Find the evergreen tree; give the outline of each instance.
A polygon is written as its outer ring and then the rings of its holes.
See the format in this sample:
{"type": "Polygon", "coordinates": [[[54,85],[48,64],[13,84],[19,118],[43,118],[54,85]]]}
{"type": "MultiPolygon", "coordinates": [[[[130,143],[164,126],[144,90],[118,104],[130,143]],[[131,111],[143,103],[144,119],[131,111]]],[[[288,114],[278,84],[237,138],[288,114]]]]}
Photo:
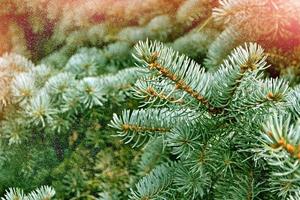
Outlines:
{"type": "MultiPolygon", "coordinates": [[[[119,158],[119,154],[133,157],[132,152],[126,148],[121,148],[118,141],[109,139],[110,132],[106,130],[106,125],[114,112],[121,108],[134,108],[134,101],[127,101],[127,91],[140,75],[140,69],[132,67],[112,73],[113,67],[105,67],[106,59],[97,48],[81,48],[79,52],[71,57],[65,66],[57,69],[48,67],[44,65],[35,65],[30,61],[19,55],[7,54],[0,58],[1,80],[2,90],[0,94],[1,103],[0,154],[0,189],[1,193],[10,187],[18,187],[28,191],[43,184],[51,184],[59,177],[63,179],[65,174],[61,174],[69,169],[69,163],[73,163],[71,171],[76,172],[74,161],[89,157],[92,161],[93,166],[87,166],[93,170],[85,170],[89,175],[91,179],[97,177],[93,174],[98,173],[98,178],[104,175],[104,169],[99,170],[93,165],[98,165],[99,160],[105,160],[105,156],[109,155],[112,149],[118,149],[113,157],[119,158]],[[108,145],[112,148],[104,150],[108,145]]],[[[108,187],[90,186],[92,195],[98,196],[98,193],[108,189],[124,191],[127,186],[118,187],[121,182],[126,183],[128,179],[115,179],[108,187]]],[[[131,166],[123,158],[119,163],[115,163],[115,168],[109,169],[109,173],[120,173],[120,169],[131,166]]],[[[57,190],[66,192],[57,194],[59,198],[71,198],[77,194],[72,193],[72,186],[66,190],[58,186],[57,190]]],[[[78,162],[76,168],[81,169],[85,164],[78,162]]],[[[78,186],[80,190],[86,189],[78,186]]],[[[77,173],[78,177],[82,174],[77,173]]]]}
{"type": "Polygon", "coordinates": [[[299,126],[300,105],[299,66],[300,42],[299,38],[300,6],[299,1],[289,0],[145,0],[100,1],[70,0],[3,0],[0,4],[0,40],[3,44],[0,49],[0,192],[3,200],[16,199],[32,200],[47,199],[93,199],[106,200],[139,199],[236,199],[291,200],[300,199],[299,186],[299,161],[300,157],[299,126]]]}
{"type": "Polygon", "coordinates": [[[266,77],[264,72],[269,66],[266,61],[267,57],[260,46],[254,43],[248,43],[234,49],[216,72],[205,72],[204,68],[189,58],[165,46],[161,43],[146,41],[135,46],[134,57],[137,63],[145,72],[145,76],[138,80],[133,88],[133,96],[141,101],[141,109],[135,110],[125,110],[119,115],[115,114],[111,122],[110,126],[116,129],[119,136],[127,143],[131,143],[134,148],[147,144],[140,164],[148,167],[146,173],[132,189],[129,199],[278,199],[291,199],[296,198],[299,188],[299,140],[299,126],[297,120],[299,116],[299,101],[298,88],[291,89],[286,82],[278,78],[274,79],[266,77]],[[154,144],[160,141],[160,146],[154,144]]]}

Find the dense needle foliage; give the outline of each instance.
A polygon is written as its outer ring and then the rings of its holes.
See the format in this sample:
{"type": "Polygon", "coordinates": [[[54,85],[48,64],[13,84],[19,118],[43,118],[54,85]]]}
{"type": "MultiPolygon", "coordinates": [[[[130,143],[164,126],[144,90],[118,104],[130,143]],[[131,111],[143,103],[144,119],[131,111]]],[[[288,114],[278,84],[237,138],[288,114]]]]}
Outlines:
{"type": "Polygon", "coordinates": [[[263,73],[268,66],[263,50],[260,46],[254,43],[247,43],[235,49],[215,73],[205,72],[204,68],[187,57],[179,54],[170,48],[165,47],[162,43],[148,41],[137,44],[134,56],[139,66],[145,70],[144,77],[137,81],[133,89],[133,95],[141,101],[141,108],[137,110],[124,110],[121,115],[115,115],[110,125],[117,130],[119,136],[127,143],[131,143],[135,147],[147,144],[156,154],[148,155],[145,161],[153,169],[138,182],[131,192],[130,199],[269,199],[292,198],[299,190],[299,125],[297,124],[299,104],[298,86],[294,89],[290,88],[287,82],[278,78],[267,78],[263,73]],[[151,143],[161,141],[162,148],[151,143]],[[162,160],[155,158],[157,155],[169,158],[162,160]]]}
{"type": "Polygon", "coordinates": [[[298,0],[95,0],[1,0],[0,6],[0,122],[0,200],[47,200],[51,199],[94,200],[139,200],[199,199],[216,200],[300,200],[300,165],[300,88],[299,84],[300,64],[300,4],[298,0]]]}

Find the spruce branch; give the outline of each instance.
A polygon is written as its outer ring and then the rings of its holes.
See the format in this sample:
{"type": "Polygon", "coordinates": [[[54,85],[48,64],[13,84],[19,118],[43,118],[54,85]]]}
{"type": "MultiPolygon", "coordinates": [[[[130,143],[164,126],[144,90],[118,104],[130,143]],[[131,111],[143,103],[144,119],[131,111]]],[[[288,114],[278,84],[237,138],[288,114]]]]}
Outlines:
{"type": "Polygon", "coordinates": [[[299,151],[300,141],[299,126],[299,122],[292,123],[292,119],[290,114],[282,113],[276,113],[268,119],[263,125],[263,127],[260,138],[261,144],[257,148],[253,148],[253,151],[257,154],[256,156],[266,161],[268,165],[272,168],[271,188],[269,189],[273,192],[277,192],[279,196],[285,197],[291,194],[299,189],[298,181],[300,177],[300,167],[299,162],[300,156],[299,151]]]}
{"type": "Polygon", "coordinates": [[[289,195],[288,200],[295,200],[300,199],[300,192],[298,191],[297,191],[293,194],[289,195]]]}
{"type": "Polygon", "coordinates": [[[135,191],[131,190],[131,194],[129,197],[130,199],[139,200],[159,200],[166,199],[166,196],[172,191],[169,191],[169,187],[172,183],[174,174],[174,168],[173,164],[164,164],[158,166],[150,172],[150,174],[141,179],[136,185],[136,189],[135,191]]]}
{"type": "Polygon", "coordinates": [[[238,179],[239,184],[233,186],[232,190],[224,196],[233,199],[260,199],[267,190],[280,196],[289,196],[298,186],[295,180],[299,180],[298,143],[297,139],[298,131],[292,125],[291,131],[285,134],[280,121],[271,121],[267,127],[276,130],[277,139],[273,141],[264,135],[260,137],[256,134],[260,131],[262,120],[267,116],[276,113],[283,119],[290,110],[295,110],[295,116],[289,118],[296,120],[298,100],[297,91],[290,91],[287,81],[280,79],[264,78],[263,70],[267,68],[266,58],[261,47],[253,42],[236,48],[223,63],[217,72],[204,72],[198,65],[159,43],[147,41],[136,46],[135,58],[148,76],[138,80],[133,89],[134,95],[145,104],[141,106],[156,107],[144,110],[124,111],[119,117],[115,114],[110,126],[118,130],[119,135],[128,142],[134,141],[134,146],[143,144],[153,137],[162,139],[165,148],[177,157],[170,157],[178,162],[175,172],[174,184],[170,185],[170,190],[177,190],[185,197],[192,199],[202,198],[213,198],[216,193],[220,200],[229,182],[238,179]],[[265,181],[257,175],[251,174],[257,169],[268,169],[270,180],[265,181]],[[181,120],[185,116],[177,111],[185,109],[195,117],[191,123],[186,123],[192,120],[181,120]],[[200,102],[204,109],[199,109],[199,102],[194,94],[201,95],[205,94],[204,102],[200,102]],[[252,166],[250,175],[241,170],[247,165],[252,166]],[[288,99],[293,99],[292,104],[287,103],[288,99]],[[238,174],[242,174],[243,178],[239,179],[238,174]],[[171,114],[178,114],[175,119],[171,114]],[[254,160],[258,166],[253,166],[254,160]],[[159,113],[165,111],[170,114],[159,113]],[[257,145],[257,139],[261,142],[257,145]]]}
{"type": "Polygon", "coordinates": [[[25,72],[29,72],[34,68],[34,64],[30,61],[24,57],[20,55],[12,53],[10,54],[6,53],[1,57],[0,58],[0,85],[1,89],[0,94],[0,111],[2,112],[3,109],[12,103],[12,96],[11,87],[12,83],[15,79],[15,76],[21,73],[25,72]]]}
{"type": "Polygon", "coordinates": [[[38,95],[31,99],[28,105],[26,105],[25,112],[28,116],[29,117],[31,122],[36,126],[41,125],[44,127],[49,120],[51,120],[53,115],[57,112],[56,109],[53,108],[51,104],[49,95],[44,91],[41,91],[38,95]]]}
{"type": "Polygon", "coordinates": [[[45,84],[46,82],[49,78],[57,73],[56,70],[52,70],[54,69],[46,65],[42,64],[41,64],[39,65],[38,65],[32,69],[32,75],[34,76],[35,82],[35,86],[38,88],[42,88],[45,84]]]}
{"type": "Polygon", "coordinates": [[[9,188],[6,192],[5,196],[0,199],[3,200],[49,200],[53,198],[55,194],[55,190],[51,187],[47,186],[42,186],[33,191],[28,194],[24,194],[23,190],[18,188],[9,188]]]}
{"type": "Polygon", "coordinates": [[[55,195],[55,191],[52,187],[46,186],[42,186],[28,194],[27,197],[28,200],[49,200],[55,195]]]}
{"type": "Polygon", "coordinates": [[[186,97],[185,93],[182,92],[177,90],[176,89],[174,85],[166,83],[163,81],[157,82],[159,81],[151,80],[145,80],[139,79],[135,84],[133,88],[133,95],[138,99],[145,102],[140,106],[143,107],[147,105],[157,107],[162,107],[168,105],[183,105],[188,104],[191,100],[186,97]]]}
{"type": "Polygon", "coordinates": [[[115,74],[110,74],[102,76],[99,77],[99,85],[101,85],[104,89],[106,93],[107,93],[118,90],[127,90],[131,88],[136,81],[144,76],[144,70],[143,70],[140,68],[134,67],[130,67],[132,68],[128,68],[120,70],[115,74]]]}
{"type": "Polygon", "coordinates": [[[157,135],[163,135],[170,132],[170,131],[174,126],[177,123],[181,122],[192,123],[197,117],[196,113],[190,110],[182,109],[177,110],[163,109],[149,109],[145,110],[144,109],[131,111],[127,110],[123,111],[121,116],[113,115],[113,118],[109,126],[118,130],[118,135],[123,138],[126,143],[133,141],[134,142],[133,146],[139,146],[143,144],[148,141],[150,137],[154,137],[157,135]]]}
{"type": "Polygon", "coordinates": [[[300,184],[299,183],[299,173],[296,177],[295,174],[287,174],[289,175],[276,176],[270,177],[270,184],[268,189],[266,190],[277,194],[278,198],[282,198],[285,199],[289,198],[299,191],[300,184]]]}
{"type": "Polygon", "coordinates": [[[11,86],[12,94],[14,101],[21,103],[25,101],[25,102],[27,101],[35,95],[37,89],[36,88],[33,75],[32,73],[22,73],[18,75],[17,75],[13,81],[11,86]]]}
{"type": "Polygon", "coordinates": [[[147,42],[141,42],[135,47],[136,51],[133,56],[140,65],[150,71],[155,71],[157,76],[167,81],[167,80],[172,82],[175,84],[176,88],[185,92],[202,104],[210,108],[210,103],[206,100],[208,94],[207,91],[210,78],[209,74],[204,73],[204,69],[199,65],[182,54],[181,57],[178,53],[169,48],[164,47],[161,43],[157,42],[145,41],[147,42]]]}
{"type": "Polygon", "coordinates": [[[204,137],[205,133],[204,131],[200,129],[200,130],[195,129],[186,124],[181,124],[183,125],[174,127],[168,135],[166,141],[168,146],[172,148],[172,153],[178,157],[179,158],[181,158],[186,159],[190,157],[192,153],[201,147],[201,140],[204,137]]]}
{"type": "MultiPolygon", "coordinates": [[[[300,151],[299,147],[300,143],[300,129],[299,124],[294,124],[296,125],[291,124],[291,115],[278,115],[274,114],[276,115],[271,117],[263,126],[262,138],[264,142],[270,149],[274,154],[271,155],[271,158],[274,159],[274,164],[284,168],[285,162],[289,162],[294,163],[298,159],[300,159],[300,155],[298,152],[300,151]],[[283,162],[277,162],[282,159],[286,160],[283,162]],[[284,159],[288,158],[289,161],[284,159]],[[288,157],[284,156],[288,154],[288,157]],[[277,154],[278,152],[278,156],[276,156],[277,154]]],[[[266,154],[265,158],[270,158],[266,154]]]]}
{"type": "Polygon", "coordinates": [[[263,49],[255,43],[248,43],[243,47],[239,47],[233,50],[233,51],[224,62],[216,73],[214,73],[213,80],[213,85],[211,89],[212,92],[210,100],[215,107],[223,107],[227,106],[235,95],[240,83],[245,76],[254,76],[258,73],[266,68],[266,58],[263,54],[263,49]]]}
{"type": "Polygon", "coordinates": [[[18,188],[10,188],[6,191],[6,195],[5,193],[4,197],[1,198],[1,200],[13,200],[17,199],[24,200],[25,198],[25,196],[23,190],[21,190],[18,188]]]}
{"type": "Polygon", "coordinates": [[[141,156],[139,164],[138,163],[139,172],[141,175],[145,175],[149,173],[156,166],[169,160],[167,156],[167,151],[165,147],[164,149],[163,138],[164,137],[157,137],[147,143],[143,149],[143,153],[141,156]]]}
{"type": "Polygon", "coordinates": [[[83,48],[77,53],[72,56],[67,63],[65,67],[65,70],[74,74],[81,78],[83,77],[90,76],[94,76],[98,74],[100,70],[104,67],[107,61],[107,59],[103,52],[95,48],[87,49],[88,48],[83,48]]]}
{"type": "Polygon", "coordinates": [[[287,82],[281,79],[275,78],[277,79],[256,80],[251,77],[247,83],[241,85],[242,88],[247,88],[237,94],[231,105],[227,108],[233,113],[236,113],[236,116],[242,113],[249,112],[270,111],[267,109],[272,108],[275,104],[279,106],[278,109],[285,107],[283,103],[287,102],[289,91],[287,82]],[[249,97],[249,92],[251,94],[249,97]]]}
{"type": "Polygon", "coordinates": [[[75,81],[75,77],[73,74],[66,72],[61,72],[63,73],[59,73],[49,78],[45,84],[45,86],[44,86],[48,94],[53,96],[57,98],[63,98],[62,96],[72,87],[74,87],[75,81]]]}
{"type": "Polygon", "coordinates": [[[238,172],[235,173],[233,177],[226,177],[219,179],[217,183],[214,185],[215,193],[215,198],[216,200],[227,199],[237,200],[242,199],[252,200],[257,199],[263,199],[263,198],[259,196],[262,191],[262,183],[256,181],[256,177],[257,175],[251,168],[250,170],[244,173],[238,172]],[[232,187],[228,187],[229,184],[232,187]]]}
{"type": "Polygon", "coordinates": [[[294,118],[299,118],[300,116],[300,87],[299,85],[297,86],[290,91],[287,95],[287,97],[288,107],[291,112],[292,113],[294,118]]]}
{"type": "Polygon", "coordinates": [[[87,77],[83,79],[79,82],[78,94],[80,99],[80,100],[85,107],[90,109],[91,108],[94,106],[103,106],[103,102],[106,101],[105,96],[104,98],[105,93],[101,84],[99,83],[98,78],[94,77],[87,77]]]}
{"type": "Polygon", "coordinates": [[[202,169],[195,172],[190,171],[189,168],[183,165],[178,164],[176,167],[175,171],[174,180],[174,185],[178,187],[177,188],[178,192],[185,194],[183,196],[189,199],[203,198],[206,192],[205,190],[211,183],[210,177],[209,177],[207,172],[205,172],[202,167],[202,169]]]}

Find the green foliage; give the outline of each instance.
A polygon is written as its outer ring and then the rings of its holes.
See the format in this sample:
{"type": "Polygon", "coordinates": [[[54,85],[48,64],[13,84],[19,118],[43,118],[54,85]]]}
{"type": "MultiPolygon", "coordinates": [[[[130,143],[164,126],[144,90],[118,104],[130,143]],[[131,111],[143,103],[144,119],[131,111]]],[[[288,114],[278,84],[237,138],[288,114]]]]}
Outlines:
{"type": "Polygon", "coordinates": [[[5,196],[2,198],[0,199],[5,200],[17,200],[15,199],[22,200],[50,200],[55,194],[55,192],[53,188],[48,186],[41,186],[41,187],[25,195],[23,191],[18,188],[9,188],[9,190],[7,190],[5,196]]]}
{"type": "Polygon", "coordinates": [[[285,80],[291,80],[294,86],[297,82],[297,55],[270,49],[266,42],[271,38],[270,47],[279,42],[274,38],[264,34],[265,30],[273,35],[282,33],[291,18],[297,20],[298,3],[288,0],[292,7],[282,1],[223,0],[218,4],[216,0],[176,0],[176,12],[174,16],[156,10],[146,9],[142,15],[131,14],[133,5],[129,4],[124,10],[120,2],[120,9],[109,9],[110,15],[119,20],[123,27],[108,23],[105,15],[93,13],[102,7],[97,4],[86,4],[83,10],[74,8],[77,16],[69,15],[66,8],[63,13],[65,18],[53,27],[54,34],[49,41],[33,41],[32,51],[39,50],[33,58],[48,54],[35,65],[20,55],[6,54],[0,58],[0,193],[4,195],[3,200],[14,199],[34,200],[55,198],[60,199],[94,199],[105,200],[138,199],[144,200],[183,199],[231,200],[250,199],[256,200],[299,199],[299,180],[300,140],[299,125],[300,105],[299,86],[292,88],[285,80]],[[288,74],[280,78],[276,76],[280,73],[270,65],[269,61],[277,67],[284,65],[288,69],[280,71],[288,74]],[[260,11],[262,7],[267,8],[277,21],[260,11]],[[46,184],[54,188],[44,186],[25,195],[34,188],[46,184]],[[93,6],[90,13],[83,12],[88,7],[93,6]],[[129,21],[118,17],[127,14],[129,21]],[[265,50],[259,45],[253,42],[258,40],[265,50]],[[142,16],[151,13],[151,17],[142,16]]]}
{"type": "Polygon", "coordinates": [[[121,114],[113,116],[110,126],[117,130],[118,136],[135,147],[146,144],[142,165],[147,169],[153,169],[142,178],[131,191],[130,199],[271,199],[294,198],[295,192],[299,190],[298,141],[299,135],[298,130],[298,88],[291,89],[285,81],[266,77],[263,72],[268,66],[263,50],[260,46],[254,43],[248,43],[233,50],[217,71],[207,72],[197,63],[158,42],[145,41],[136,45],[134,55],[138,66],[145,70],[145,76],[138,80],[132,91],[132,96],[140,101],[142,109],[130,111],[126,110],[121,114]],[[160,142],[161,146],[156,148],[154,141],[160,142]],[[264,122],[267,117],[271,117],[270,121],[264,122]],[[161,152],[159,158],[155,152],[161,152]]]}
{"type": "MultiPolygon", "coordinates": [[[[57,69],[49,67],[43,64],[37,66],[31,65],[27,71],[15,75],[12,80],[10,89],[11,95],[10,104],[5,107],[1,121],[1,154],[0,191],[2,192],[9,187],[19,187],[27,191],[42,184],[53,184],[58,193],[57,198],[65,199],[91,197],[97,197],[100,192],[109,192],[116,191],[122,196],[128,186],[130,179],[122,178],[122,169],[130,159],[123,160],[119,163],[114,163],[115,167],[103,169],[97,171],[96,167],[86,171],[81,169],[88,163],[74,163],[68,168],[60,168],[64,174],[59,176],[63,182],[63,186],[57,183],[55,176],[51,177],[59,166],[76,156],[83,160],[88,156],[93,161],[88,164],[98,165],[99,160],[106,160],[99,155],[110,155],[114,149],[118,149],[113,159],[121,156],[117,153],[123,151],[117,140],[108,140],[110,134],[105,128],[112,115],[120,107],[134,107],[135,103],[131,100],[127,100],[130,86],[141,76],[141,70],[137,68],[127,68],[115,73],[110,73],[111,69],[105,67],[107,63],[101,62],[101,51],[95,48],[82,48],[72,57],[63,68],[57,69]],[[100,186],[98,178],[103,175],[103,182],[111,182],[110,177],[112,173],[115,179],[109,187],[100,186]],[[82,67],[86,62],[94,69],[85,71],[82,67]],[[78,180],[78,185],[73,185],[73,179],[78,180]],[[113,148],[104,150],[107,144],[113,148]],[[95,178],[95,183],[90,183],[91,178],[95,178]],[[88,152],[85,156],[82,152],[88,152]],[[91,191],[88,194],[85,190],[91,191]]],[[[18,59],[13,65],[26,65],[27,60],[18,59]]],[[[125,151],[120,155],[124,158],[133,154],[129,151],[125,151]]],[[[113,164],[111,160],[109,165],[113,164]]]]}
{"type": "Polygon", "coordinates": [[[155,199],[153,200],[165,199],[169,194],[170,196],[168,189],[172,182],[173,170],[173,166],[163,165],[159,165],[154,169],[146,176],[141,179],[136,185],[136,191],[132,191],[132,196],[131,194],[130,199],[155,199]]]}

